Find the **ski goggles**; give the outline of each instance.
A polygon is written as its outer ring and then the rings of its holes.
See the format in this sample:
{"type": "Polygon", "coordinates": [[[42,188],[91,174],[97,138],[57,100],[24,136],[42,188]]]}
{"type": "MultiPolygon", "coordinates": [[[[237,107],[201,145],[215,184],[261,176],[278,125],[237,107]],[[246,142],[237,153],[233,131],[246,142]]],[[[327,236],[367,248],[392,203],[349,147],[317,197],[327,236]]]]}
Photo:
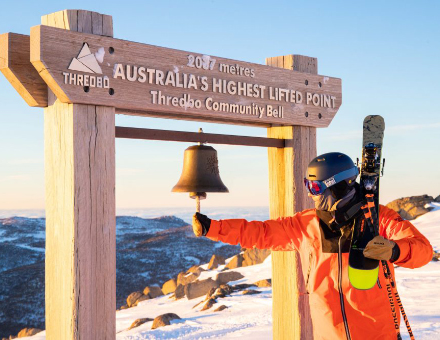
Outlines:
{"type": "Polygon", "coordinates": [[[313,195],[319,195],[323,194],[326,189],[342,181],[351,177],[357,176],[359,172],[357,167],[353,167],[353,168],[343,171],[325,180],[321,181],[315,180],[310,180],[304,177],[304,183],[309,193],[313,195]]]}

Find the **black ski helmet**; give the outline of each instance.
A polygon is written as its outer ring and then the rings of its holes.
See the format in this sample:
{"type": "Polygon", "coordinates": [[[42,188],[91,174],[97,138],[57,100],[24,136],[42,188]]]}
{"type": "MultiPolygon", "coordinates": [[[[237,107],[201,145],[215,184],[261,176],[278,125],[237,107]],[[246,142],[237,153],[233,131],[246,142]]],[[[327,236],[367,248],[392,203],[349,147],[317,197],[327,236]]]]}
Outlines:
{"type": "MultiPolygon", "coordinates": [[[[332,152],[323,154],[316,157],[310,162],[307,168],[306,177],[309,180],[322,181],[326,181],[330,179],[334,176],[344,171],[356,168],[356,166],[350,157],[340,152],[332,152]]],[[[344,195],[349,187],[353,186],[357,177],[357,174],[347,178],[343,181],[329,187],[334,195],[338,198],[344,195]]]]}

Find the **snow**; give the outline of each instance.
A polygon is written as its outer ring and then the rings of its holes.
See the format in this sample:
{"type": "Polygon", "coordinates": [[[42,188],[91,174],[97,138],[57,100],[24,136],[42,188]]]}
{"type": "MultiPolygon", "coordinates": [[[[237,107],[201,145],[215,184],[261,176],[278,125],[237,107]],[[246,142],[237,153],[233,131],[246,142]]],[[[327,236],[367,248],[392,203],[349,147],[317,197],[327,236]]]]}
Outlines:
{"type": "MultiPolygon", "coordinates": [[[[436,262],[431,261],[425,267],[414,269],[409,269],[400,267],[396,269],[396,278],[398,290],[400,296],[412,329],[416,339],[440,339],[440,297],[438,293],[438,284],[440,281],[440,261],[436,262]]],[[[434,210],[412,221],[419,231],[427,237],[431,243],[435,251],[440,251],[440,203],[430,203],[434,210]]],[[[409,339],[408,333],[404,324],[402,322],[401,327],[401,333],[404,339],[409,339]]]]}
{"type": "Polygon", "coordinates": [[[105,54],[105,49],[102,47],[101,46],[95,54],[96,59],[100,62],[98,63],[103,63],[105,54]]]}
{"type": "MultiPolygon", "coordinates": [[[[272,339],[272,288],[254,288],[262,293],[255,295],[244,295],[240,292],[235,292],[230,296],[218,299],[216,304],[210,309],[206,311],[200,311],[202,305],[192,308],[206,297],[189,300],[185,298],[176,301],[169,298],[171,294],[154,299],[143,301],[136,307],[116,312],[117,340],[170,339],[232,339],[255,340],[272,339]],[[151,331],[152,321],[131,330],[127,330],[133,321],[139,318],[154,317],[166,313],[176,313],[182,319],[173,321],[171,325],[151,331]],[[213,312],[221,303],[229,307],[221,312],[213,312]]],[[[431,262],[424,267],[416,269],[396,268],[396,278],[401,299],[416,339],[420,340],[429,339],[440,339],[440,297],[438,293],[438,282],[440,282],[440,262],[431,262]]],[[[420,217],[412,222],[431,242],[435,250],[440,250],[440,203],[431,203],[434,210],[420,217]]],[[[253,283],[262,279],[271,278],[271,257],[269,256],[262,264],[234,269],[246,277],[228,284],[253,283]]],[[[225,266],[221,266],[216,270],[202,272],[199,279],[212,278],[225,266]]],[[[45,331],[27,339],[38,340],[45,340],[45,331]]],[[[402,321],[401,333],[404,339],[410,339],[402,321]]],[[[206,263],[203,268],[208,268],[206,263]]]]}
{"type": "MultiPolygon", "coordinates": [[[[417,339],[440,339],[440,308],[439,304],[440,300],[438,293],[438,282],[440,282],[440,262],[431,262],[422,268],[416,269],[396,268],[396,278],[398,286],[398,290],[409,321],[414,334],[417,339]]],[[[403,338],[409,339],[405,324],[401,324],[401,331],[403,338]]]]}
{"type": "MultiPolygon", "coordinates": [[[[268,288],[254,288],[262,293],[255,295],[244,295],[240,292],[236,292],[227,297],[218,299],[216,304],[207,311],[200,311],[202,304],[193,309],[196,304],[204,300],[205,296],[190,300],[185,297],[179,300],[170,299],[171,294],[154,299],[140,302],[138,306],[116,312],[117,321],[116,327],[118,340],[163,339],[206,339],[210,338],[225,339],[243,338],[248,339],[270,339],[272,335],[272,289],[268,288]],[[139,318],[153,317],[166,313],[174,313],[180,316],[181,320],[173,320],[169,326],[151,331],[152,321],[131,330],[127,330],[133,321],[139,318]],[[221,312],[213,312],[220,304],[229,307],[221,312]]],[[[253,283],[262,279],[271,278],[271,260],[270,255],[263,264],[234,269],[244,275],[243,279],[228,283],[230,284],[253,283]]],[[[214,278],[225,266],[220,266],[217,270],[203,272],[198,279],[202,280],[210,277],[214,278]]]]}

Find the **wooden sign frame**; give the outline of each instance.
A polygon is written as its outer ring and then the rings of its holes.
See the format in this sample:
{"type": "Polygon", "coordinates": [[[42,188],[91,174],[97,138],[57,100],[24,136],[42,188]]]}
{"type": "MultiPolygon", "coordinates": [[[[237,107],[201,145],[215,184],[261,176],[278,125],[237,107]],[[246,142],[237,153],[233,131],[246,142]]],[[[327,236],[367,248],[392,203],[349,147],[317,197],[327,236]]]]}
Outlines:
{"type": "Polygon", "coordinates": [[[122,112],[155,115],[162,118],[187,119],[210,122],[220,122],[250,125],[298,125],[320,127],[328,126],[341,105],[341,79],[232,60],[138,43],[97,35],[74,32],[42,25],[31,28],[31,61],[37,71],[61,102],[111,106],[122,112]]]}

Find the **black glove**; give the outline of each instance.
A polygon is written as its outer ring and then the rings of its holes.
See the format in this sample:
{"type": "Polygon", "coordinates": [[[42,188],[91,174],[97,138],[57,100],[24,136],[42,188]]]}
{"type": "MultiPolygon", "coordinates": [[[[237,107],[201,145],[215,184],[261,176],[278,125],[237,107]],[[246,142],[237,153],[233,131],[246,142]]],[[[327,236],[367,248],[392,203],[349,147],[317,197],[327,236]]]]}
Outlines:
{"type": "Polygon", "coordinates": [[[394,262],[398,260],[400,256],[400,249],[397,243],[396,243],[394,247],[393,246],[392,255],[390,259],[390,262],[394,262]]]}
{"type": "Polygon", "coordinates": [[[208,233],[211,223],[211,219],[210,219],[205,215],[204,215],[197,212],[193,215],[193,231],[196,237],[204,236],[208,233]]]}

